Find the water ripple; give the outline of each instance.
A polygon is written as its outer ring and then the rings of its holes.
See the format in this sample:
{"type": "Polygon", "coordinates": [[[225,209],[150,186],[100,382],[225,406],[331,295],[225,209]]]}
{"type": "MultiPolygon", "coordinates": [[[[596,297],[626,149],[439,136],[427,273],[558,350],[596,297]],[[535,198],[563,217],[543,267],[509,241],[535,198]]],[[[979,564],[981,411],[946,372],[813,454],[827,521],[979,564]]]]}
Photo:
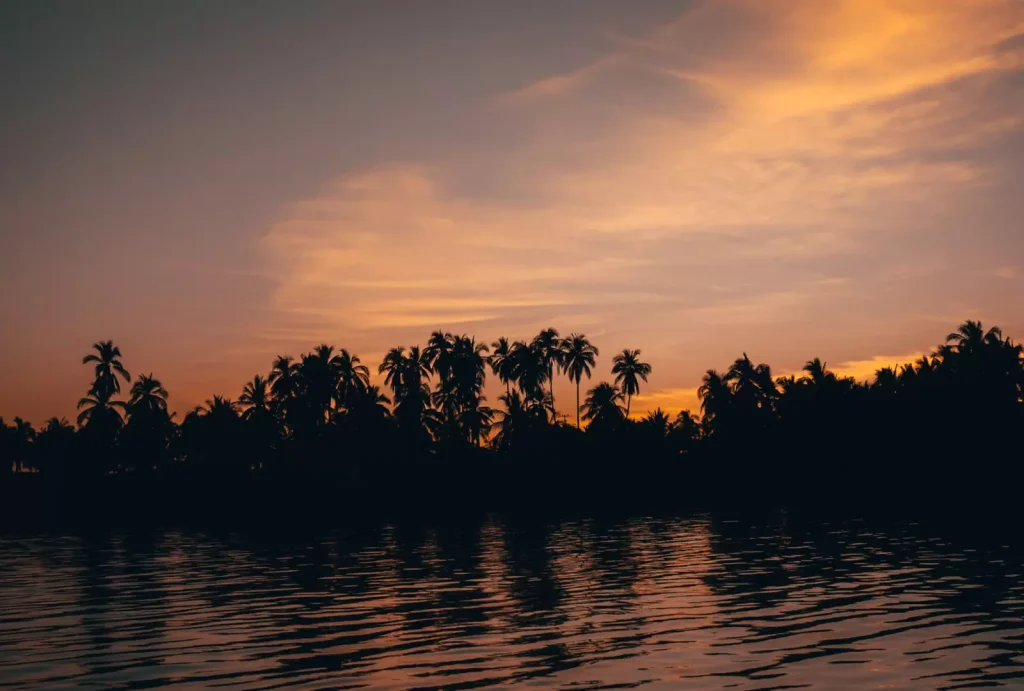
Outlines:
{"type": "Polygon", "coordinates": [[[303,537],[175,532],[141,535],[0,537],[0,689],[104,688],[341,689],[477,688],[518,686],[601,689],[624,688],[841,689],[869,688],[954,689],[1024,685],[1024,558],[1007,544],[965,545],[912,524],[872,528],[861,521],[797,529],[781,520],[758,524],[700,517],[615,521],[583,520],[543,524],[495,518],[429,527],[401,524],[303,537]]]}

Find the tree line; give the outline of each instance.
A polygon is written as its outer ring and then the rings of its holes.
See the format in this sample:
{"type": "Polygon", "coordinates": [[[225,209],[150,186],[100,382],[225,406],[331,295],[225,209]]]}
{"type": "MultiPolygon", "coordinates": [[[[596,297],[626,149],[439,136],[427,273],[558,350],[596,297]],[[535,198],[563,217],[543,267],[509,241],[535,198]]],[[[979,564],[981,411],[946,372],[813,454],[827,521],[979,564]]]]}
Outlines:
{"type": "MultiPolygon", "coordinates": [[[[903,488],[925,476],[931,483],[952,455],[979,454],[979,467],[994,464],[992,453],[1019,452],[1024,368],[1021,345],[976,321],[965,321],[931,353],[912,363],[879,369],[868,383],[836,375],[819,359],[808,360],[800,375],[776,377],[768,365],[740,356],[725,371],[707,370],[699,390],[700,410],[671,416],[658,409],[637,420],[630,416],[631,403],[653,371],[638,350],[623,350],[612,358],[611,379],[589,386],[600,350],[582,333],[562,337],[550,327],[529,341],[478,342],[471,336],[435,331],[423,346],[391,348],[378,367],[386,390],[370,383],[370,370],[356,354],[324,344],[298,358],[278,356],[268,373],[255,375],[236,398],[216,395],[178,420],[168,410],[168,391],[152,373],[130,378],[118,347],[109,341],[96,343],[82,361],[93,371],[93,383],[78,404],[77,426],[55,417],[38,429],[18,417],[9,425],[0,421],[0,465],[5,473],[29,470],[60,477],[181,474],[212,479],[259,475],[279,477],[313,472],[352,479],[396,481],[394,470],[416,466],[434,469],[501,466],[532,478],[603,476],[607,482],[641,481],[666,470],[708,483],[736,483],[741,475],[750,486],[780,486],[794,492],[831,483],[860,487],[869,475],[874,482],[903,488]],[[561,373],[576,386],[574,421],[556,416],[553,383],[561,373]],[[504,389],[493,408],[483,393],[488,374],[496,377],[504,389]]],[[[971,465],[960,464],[957,473],[972,473],[971,465]]]]}
{"type": "Polygon", "coordinates": [[[231,464],[244,471],[259,470],[290,448],[323,453],[336,441],[338,453],[351,445],[342,438],[354,435],[404,440],[407,452],[433,457],[445,446],[509,448],[521,427],[534,424],[566,426],[556,418],[553,384],[557,374],[564,373],[576,384],[576,428],[584,422],[609,426],[628,417],[630,402],[651,373],[651,366],[640,360],[640,350],[624,350],[613,358],[614,385],[603,381],[580,398],[581,380],[590,379],[600,350],[581,333],[562,338],[550,327],[529,341],[511,341],[503,336],[489,346],[469,336],[435,331],[424,346],[391,348],[378,368],[389,391],[370,383],[370,370],[356,354],[324,344],[298,358],[278,355],[268,373],[254,375],[237,398],[215,395],[177,422],[168,407],[168,391],[153,374],[140,374],[134,381],[123,364],[121,350],[111,341],[96,342],[81,362],[93,368],[94,381],[78,403],[77,427],[64,418],[51,418],[38,430],[17,416],[11,425],[1,422],[3,465],[13,470],[108,473],[153,471],[173,462],[231,464]],[[483,392],[488,371],[506,387],[498,409],[488,406],[483,392]],[[122,380],[129,390],[122,398],[122,380]],[[91,468],[80,459],[94,461],[91,468]]]}

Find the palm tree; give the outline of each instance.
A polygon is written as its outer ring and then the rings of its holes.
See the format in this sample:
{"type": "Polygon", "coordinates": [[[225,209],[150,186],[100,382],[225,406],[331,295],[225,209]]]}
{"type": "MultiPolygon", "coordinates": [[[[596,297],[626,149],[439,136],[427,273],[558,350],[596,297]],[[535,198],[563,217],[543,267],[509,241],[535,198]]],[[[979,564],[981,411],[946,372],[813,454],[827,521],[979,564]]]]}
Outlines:
{"type": "Polygon", "coordinates": [[[94,390],[89,395],[80,399],[76,407],[81,411],[77,418],[78,426],[108,423],[115,429],[120,427],[123,423],[123,418],[117,408],[124,410],[127,405],[122,401],[112,400],[94,390]]]}
{"type": "Polygon", "coordinates": [[[337,357],[338,400],[340,404],[347,407],[352,401],[354,397],[359,395],[369,384],[369,369],[362,364],[358,356],[350,354],[346,349],[342,349],[337,357]]]}
{"type": "Polygon", "coordinates": [[[453,361],[453,353],[455,346],[455,338],[452,334],[436,330],[431,334],[423,351],[426,364],[436,373],[442,381],[446,381],[450,378],[453,361]]]}
{"type": "Polygon", "coordinates": [[[513,390],[499,397],[499,401],[504,405],[504,409],[494,410],[490,429],[496,432],[490,442],[492,447],[498,449],[506,451],[518,446],[518,441],[528,434],[530,430],[542,425],[546,424],[547,411],[537,404],[531,403],[518,391],[513,390]]]}
{"type": "Polygon", "coordinates": [[[732,391],[726,379],[713,368],[706,371],[698,391],[698,396],[701,402],[701,410],[705,426],[711,429],[717,419],[721,417],[731,402],[732,396],[732,391]]]}
{"type": "Polygon", "coordinates": [[[994,327],[986,333],[980,321],[967,320],[957,328],[957,330],[947,335],[946,342],[954,347],[959,352],[964,353],[977,352],[984,344],[1002,340],[1002,332],[998,327],[994,327]]]}
{"type": "Polygon", "coordinates": [[[26,421],[19,417],[13,419],[12,437],[13,453],[13,459],[16,471],[20,473],[28,457],[30,447],[36,437],[36,432],[30,422],[26,421]]]}
{"type": "Polygon", "coordinates": [[[297,391],[298,381],[298,365],[291,356],[280,356],[276,358],[268,378],[268,382],[271,386],[271,392],[276,402],[280,404],[293,397],[297,391]]]}
{"type": "Polygon", "coordinates": [[[60,472],[65,464],[75,456],[75,428],[64,418],[53,417],[45,423],[33,443],[33,463],[37,469],[43,472],[60,472]]]}
{"type": "MultiPolygon", "coordinates": [[[[758,392],[760,407],[767,409],[773,409],[778,396],[778,391],[769,365],[761,363],[755,367],[754,380],[758,392]]],[[[832,377],[833,381],[835,377],[828,373],[832,377]]]]}
{"type": "Polygon", "coordinates": [[[471,443],[479,445],[484,431],[490,429],[492,423],[494,411],[485,405],[481,405],[482,398],[459,412],[457,422],[460,429],[467,437],[471,443]]]}
{"type": "Polygon", "coordinates": [[[922,355],[914,364],[919,374],[925,376],[929,376],[935,372],[939,363],[937,358],[931,358],[926,355],[922,355]]]}
{"type": "Polygon", "coordinates": [[[410,348],[407,355],[404,347],[392,348],[387,354],[379,367],[379,373],[385,374],[385,383],[391,387],[394,395],[395,413],[400,428],[404,427],[410,433],[418,437],[426,419],[430,395],[428,383],[431,371],[427,358],[417,345],[410,348]]]}
{"type": "Polygon", "coordinates": [[[894,393],[898,389],[899,381],[899,377],[897,371],[891,367],[883,367],[876,371],[874,384],[872,386],[873,389],[884,391],[890,393],[894,393]]]}
{"type": "Polygon", "coordinates": [[[455,338],[451,356],[450,377],[454,386],[459,393],[460,406],[471,406],[479,399],[485,382],[488,359],[487,355],[489,348],[485,343],[476,343],[475,338],[464,335],[455,338]]]}
{"type": "Polygon", "coordinates": [[[206,400],[205,407],[199,409],[205,417],[224,420],[233,419],[237,419],[237,404],[229,398],[215,394],[212,398],[206,400]]]}
{"type": "MultiPolygon", "coordinates": [[[[438,331],[432,334],[430,343],[422,355],[440,377],[431,399],[442,416],[442,434],[448,436],[461,436],[472,442],[479,437],[478,410],[489,410],[480,405],[483,398],[482,394],[488,363],[488,346],[467,335],[454,335],[438,331]]],[[[489,413],[485,416],[489,425],[489,413]]]]}
{"type": "Polygon", "coordinates": [[[565,338],[560,345],[563,369],[576,385],[576,401],[577,427],[580,428],[580,382],[583,375],[591,379],[591,368],[595,366],[596,358],[599,354],[598,348],[591,343],[584,334],[572,333],[569,337],[565,338]]]}
{"type": "Polygon", "coordinates": [[[375,385],[369,385],[356,394],[349,410],[349,414],[361,419],[385,419],[391,414],[388,406],[392,401],[375,385]]]}
{"type": "Polygon", "coordinates": [[[810,378],[813,383],[818,386],[823,386],[826,382],[835,381],[835,375],[827,370],[826,366],[827,364],[816,357],[812,360],[807,361],[802,369],[810,378]]]}
{"type": "Polygon", "coordinates": [[[331,420],[338,389],[338,375],[340,364],[340,357],[334,354],[333,346],[322,344],[311,352],[302,356],[298,371],[300,401],[302,409],[307,416],[303,421],[316,427],[323,426],[331,420]]]}
{"type": "Polygon", "coordinates": [[[257,374],[244,387],[237,403],[246,407],[242,414],[243,419],[247,420],[270,411],[270,396],[268,382],[262,375],[257,374]]]}
{"type": "Polygon", "coordinates": [[[416,396],[420,393],[430,393],[426,388],[426,383],[429,379],[431,370],[426,358],[418,346],[411,347],[407,355],[404,347],[393,348],[386,354],[379,367],[378,372],[385,375],[385,384],[392,388],[395,405],[399,405],[410,396],[416,396]]]}
{"type": "Polygon", "coordinates": [[[736,359],[724,377],[725,381],[733,385],[733,400],[738,404],[739,410],[746,414],[755,414],[755,411],[768,411],[772,410],[778,391],[769,367],[763,363],[755,365],[744,352],[742,357],[736,359]]]}
{"type": "Polygon", "coordinates": [[[639,360],[641,350],[634,350],[624,349],[621,353],[616,355],[613,360],[612,373],[616,375],[615,380],[616,384],[621,385],[623,393],[627,396],[626,414],[628,418],[632,396],[640,392],[639,381],[647,382],[648,377],[652,370],[650,365],[639,360]]]}
{"type": "Polygon", "coordinates": [[[546,375],[549,385],[552,411],[554,411],[554,398],[553,388],[555,371],[562,365],[562,352],[560,348],[561,342],[558,331],[550,327],[543,330],[533,339],[532,344],[545,368],[546,375]]]}
{"type": "Polygon", "coordinates": [[[517,431],[525,424],[526,412],[522,397],[518,391],[510,391],[499,397],[499,401],[505,405],[504,410],[497,410],[491,426],[492,431],[496,430],[496,434],[491,438],[491,446],[501,449],[509,447],[517,431]]]}
{"type": "Polygon", "coordinates": [[[432,404],[442,415],[447,423],[452,423],[457,416],[460,409],[460,403],[458,392],[455,387],[443,382],[439,382],[437,390],[430,395],[430,400],[432,404]]]}
{"type": "Polygon", "coordinates": [[[169,394],[160,381],[154,378],[151,372],[149,375],[140,375],[131,388],[128,407],[133,416],[138,412],[144,412],[148,414],[167,413],[167,399],[169,394]]]}
{"type": "Polygon", "coordinates": [[[511,392],[511,382],[515,375],[515,361],[512,355],[512,348],[509,340],[505,337],[501,337],[491,344],[492,351],[488,359],[492,372],[506,387],[506,394],[511,392]]]}
{"type": "Polygon", "coordinates": [[[402,380],[402,375],[405,368],[405,364],[406,356],[404,347],[400,346],[390,349],[383,359],[378,368],[378,374],[385,374],[385,384],[391,387],[395,398],[396,402],[400,399],[403,385],[402,380]]]}
{"type": "Polygon", "coordinates": [[[120,392],[119,374],[127,383],[132,379],[120,361],[121,351],[110,341],[96,342],[92,347],[96,352],[85,356],[82,360],[83,364],[95,363],[95,378],[91,392],[103,398],[108,399],[120,392]]]}
{"type": "Polygon", "coordinates": [[[52,417],[44,423],[41,433],[50,433],[66,431],[74,431],[74,427],[70,424],[66,418],[62,417],[52,417]]]}
{"type": "Polygon", "coordinates": [[[639,422],[641,428],[652,434],[655,438],[662,439],[667,438],[671,429],[672,424],[668,415],[660,407],[650,412],[639,422]]]}
{"type": "Polygon", "coordinates": [[[682,410],[677,416],[675,420],[672,424],[670,434],[676,441],[675,447],[681,451],[685,451],[689,447],[701,437],[701,425],[694,415],[688,410],[682,410]]]}
{"type": "Polygon", "coordinates": [[[583,411],[582,419],[587,420],[598,429],[604,427],[612,427],[625,418],[625,412],[621,404],[624,397],[623,393],[615,386],[606,382],[601,382],[588,391],[582,407],[583,411]]]}
{"type": "Polygon", "coordinates": [[[160,381],[151,374],[139,376],[133,384],[126,409],[129,414],[126,426],[119,432],[117,443],[120,452],[117,456],[137,470],[151,470],[168,459],[169,444],[175,433],[175,428],[172,422],[173,415],[168,413],[168,393],[160,381]]]}
{"type": "Polygon", "coordinates": [[[514,362],[514,377],[520,391],[525,399],[540,400],[544,398],[543,385],[547,377],[547,367],[538,349],[522,341],[517,341],[511,345],[511,356],[514,362]]]}
{"type": "Polygon", "coordinates": [[[210,469],[214,472],[246,472],[254,465],[250,456],[243,452],[240,435],[242,431],[236,403],[229,398],[217,394],[206,401],[204,406],[198,407],[183,420],[181,432],[187,444],[191,445],[188,459],[210,464],[210,469]]]}

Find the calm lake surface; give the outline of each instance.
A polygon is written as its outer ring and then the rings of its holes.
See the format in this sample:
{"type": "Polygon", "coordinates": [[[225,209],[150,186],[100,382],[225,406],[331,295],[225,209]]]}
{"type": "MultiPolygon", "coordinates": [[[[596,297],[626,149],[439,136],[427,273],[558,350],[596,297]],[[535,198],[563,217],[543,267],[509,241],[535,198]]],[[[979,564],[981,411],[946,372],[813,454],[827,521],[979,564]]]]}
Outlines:
{"type": "Polygon", "coordinates": [[[269,536],[188,532],[89,536],[25,535],[0,537],[0,689],[275,688],[539,688],[790,689],[930,689],[1024,687],[1024,566],[1019,542],[991,537],[965,542],[912,523],[877,525],[856,521],[800,525],[778,516],[755,523],[700,516],[674,519],[582,520],[543,523],[497,518],[436,526],[384,525],[371,529],[269,536]]]}

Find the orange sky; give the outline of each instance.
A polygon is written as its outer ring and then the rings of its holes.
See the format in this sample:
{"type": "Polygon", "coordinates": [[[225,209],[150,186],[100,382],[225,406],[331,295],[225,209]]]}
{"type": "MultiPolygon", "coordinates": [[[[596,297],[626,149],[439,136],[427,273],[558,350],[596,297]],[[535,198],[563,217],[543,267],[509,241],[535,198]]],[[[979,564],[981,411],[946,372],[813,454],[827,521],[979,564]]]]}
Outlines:
{"type": "MultiPolygon", "coordinates": [[[[0,22],[0,101],[13,105],[0,132],[0,208],[2,309],[0,416],[71,415],[90,378],[80,359],[94,340],[114,338],[131,373],[153,372],[170,389],[172,407],[183,412],[214,393],[234,395],[279,352],[297,355],[323,341],[355,351],[374,368],[387,347],[422,343],[436,327],[477,336],[527,338],[546,326],[587,333],[603,351],[596,378],[605,377],[615,350],[640,347],[655,372],[633,409],[693,407],[701,373],[725,366],[743,351],[787,374],[815,355],[857,377],[928,350],[962,319],[977,318],[1024,337],[1020,179],[1024,177],[1024,4],[1018,0],[731,0],[629,4],[596,1],[509,5],[301,3],[276,7],[182,5],[176,12],[126,5],[100,16],[70,5],[53,12],[5,6],[0,22]]],[[[573,387],[562,377],[555,388],[560,410],[570,413],[573,387]]]]}

